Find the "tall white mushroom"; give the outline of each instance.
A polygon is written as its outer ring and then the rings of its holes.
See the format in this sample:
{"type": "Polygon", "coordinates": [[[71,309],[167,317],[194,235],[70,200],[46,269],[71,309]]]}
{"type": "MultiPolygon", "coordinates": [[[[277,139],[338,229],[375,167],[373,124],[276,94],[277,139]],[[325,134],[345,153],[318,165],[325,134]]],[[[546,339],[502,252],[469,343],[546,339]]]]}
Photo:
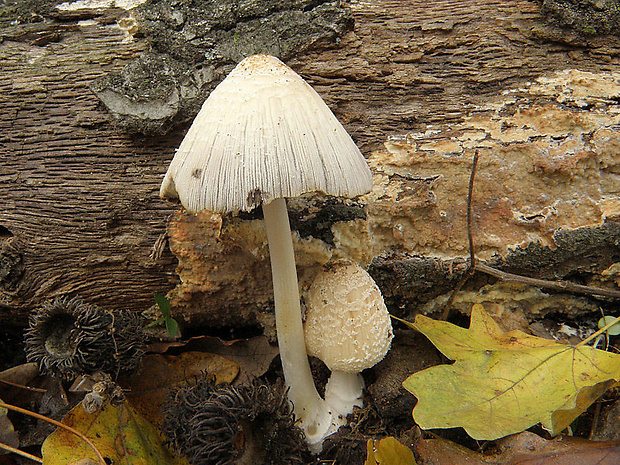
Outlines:
{"type": "Polygon", "coordinates": [[[331,427],[331,412],[316,391],[306,353],[292,240],[285,198],[298,196],[306,192],[319,191],[336,196],[353,197],[369,192],[372,186],[371,173],[362,155],[349,135],[317,93],[298,75],[276,58],[266,55],[257,55],[244,59],[209,96],[178,149],[163,180],[160,192],[161,197],[179,199],[187,210],[194,213],[206,209],[217,212],[249,211],[262,203],[271,259],[278,343],[290,402],[310,445],[320,444],[331,427]]]}

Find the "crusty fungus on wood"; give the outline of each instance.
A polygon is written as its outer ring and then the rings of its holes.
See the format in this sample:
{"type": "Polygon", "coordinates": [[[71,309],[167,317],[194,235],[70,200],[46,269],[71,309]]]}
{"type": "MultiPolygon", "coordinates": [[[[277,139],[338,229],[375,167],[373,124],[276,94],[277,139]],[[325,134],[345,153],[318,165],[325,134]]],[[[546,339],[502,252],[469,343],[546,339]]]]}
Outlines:
{"type": "Polygon", "coordinates": [[[160,193],[163,198],[178,199],[189,212],[196,213],[204,209],[220,213],[246,211],[262,205],[271,261],[278,342],[289,398],[293,405],[295,414],[310,446],[319,450],[323,439],[332,428],[332,412],[317,392],[307,358],[301,315],[299,291],[291,233],[285,198],[316,191],[336,196],[353,197],[369,192],[372,187],[371,173],[363,156],[349,135],[317,93],[296,73],[276,58],[266,55],[255,55],[243,60],[209,96],[176,153],[162,183],[160,193]]]}

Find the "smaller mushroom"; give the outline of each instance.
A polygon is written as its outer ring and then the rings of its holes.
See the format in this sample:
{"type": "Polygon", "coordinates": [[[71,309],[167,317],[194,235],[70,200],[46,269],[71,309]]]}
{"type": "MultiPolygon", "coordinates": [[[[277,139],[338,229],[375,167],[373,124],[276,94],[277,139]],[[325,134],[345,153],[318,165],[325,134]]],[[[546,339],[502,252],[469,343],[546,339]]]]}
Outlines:
{"type": "Polygon", "coordinates": [[[340,423],[333,426],[334,430],[344,423],[346,416],[352,412],[354,407],[363,405],[362,395],[363,380],[359,372],[373,366],[384,358],[389,349],[393,335],[390,317],[379,288],[367,272],[355,262],[346,259],[328,263],[318,272],[304,297],[306,308],[305,338],[308,354],[321,359],[332,372],[325,389],[325,401],[338,416],[340,423]]]}

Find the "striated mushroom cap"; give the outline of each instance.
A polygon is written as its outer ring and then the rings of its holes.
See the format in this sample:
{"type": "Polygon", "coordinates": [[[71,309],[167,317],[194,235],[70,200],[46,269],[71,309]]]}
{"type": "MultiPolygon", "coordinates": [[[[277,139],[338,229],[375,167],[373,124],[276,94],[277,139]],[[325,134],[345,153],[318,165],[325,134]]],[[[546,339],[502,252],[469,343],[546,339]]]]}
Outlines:
{"type": "Polygon", "coordinates": [[[316,276],[305,296],[306,310],[305,337],[308,354],[320,358],[332,371],[359,372],[374,365],[383,359],[389,349],[393,335],[390,317],[378,287],[368,273],[355,262],[346,259],[342,259],[326,265],[316,276]]]}
{"type": "Polygon", "coordinates": [[[179,199],[187,210],[194,213],[206,209],[220,213],[251,210],[262,203],[268,203],[277,198],[295,197],[307,192],[320,191],[333,196],[353,197],[369,192],[372,187],[371,173],[363,156],[349,135],[318,94],[297,74],[278,59],[268,55],[256,55],[244,59],[210,94],[177,151],[165,176],[160,191],[162,198],[179,199]]]}

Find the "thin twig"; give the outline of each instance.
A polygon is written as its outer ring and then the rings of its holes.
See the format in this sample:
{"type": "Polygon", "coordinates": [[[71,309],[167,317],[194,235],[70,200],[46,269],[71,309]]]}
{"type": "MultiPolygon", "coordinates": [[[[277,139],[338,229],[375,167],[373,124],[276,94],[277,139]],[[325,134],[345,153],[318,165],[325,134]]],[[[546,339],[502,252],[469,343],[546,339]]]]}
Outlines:
{"type": "Polygon", "coordinates": [[[445,304],[442,319],[447,322],[450,314],[452,303],[457,292],[459,292],[468,279],[474,274],[476,261],[475,256],[475,250],[472,232],[472,202],[473,190],[479,154],[477,149],[474,154],[468,187],[467,206],[466,216],[467,220],[467,231],[470,255],[470,262],[468,268],[455,287],[452,291],[448,300],[445,304]]]}
{"type": "Polygon", "coordinates": [[[614,298],[620,298],[620,291],[606,289],[582,285],[566,281],[551,281],[528,277],[505,272],[480,263],[475,263],[475,270],[495,277],[503,281],[521,283],[543,288],[592,295],[596,295],[614,298]]]}
{"type": "Polygon", "coordinates": [[[78,431],[58,421],[52,419],[40,414],[15,406],[1,402],[0,403],[0,408],[4,408],[10,410],[44,421],[63,429],[77,436],[81,439],[92,449],[101,465],[107,465],[104,458],[94,444],[84,435],[78,431]]]}
{"type": "Polygon", "coordinates": [[[2,379],[0,379],[0,383],[6,384],[6,385],[17,388],[34,392],[45,393],[48,391],[45,389],[22,385],[17,383],[15,383],[2,379]]]}
{"type": "Polygon", "coordinates": [[[606,331],[611,327],[619,323],[620,321],[620,317],[617,317],[612,321],[596,332],[591,335],[587,338],[576,345],[576,347],[582,346],[586,344],[590,341],[606,331]]]}
{"type": "Polygon", "coordinates": [[[598,401],[595,406],[595,410],[593,414],[593,417],[589,435],[588,436],[588,440],[593,440],[594,434],[595,434],[597,429],[600,416],[601,408],[601,403],[602,402],[598,401]]]}
{"type": "Polygon", "coordinates": [[[582,285],[566,281],[553,281],[545,280],[523,276],[506,272],[500,270],[478,262],[475,257],[475,246],[472,233],[472,205],[473,191],[479,153],[476,149],[474,154],[468,187],[467,206],[467,232],[470,256],[470,262],[468,268],[453,290],[449,298],[444,307],[442,319],[447,320],[450,314],[452,303],[457,292],[459,292],[467,280],[477,271],[493,276],[503,281],[520,283],[542,288],[568,292],[606,297],[620,299],[620,291],[600,288],[582,285]]]}
{"type": "Polygon", "coordinates": [[[472,205],[473,191],[479,155],[478,149],[474,154],[468,187],[467,208],[467,228],[468,240],[470,256],[470,270],[474,267],[476,261],[475,256],[475,249],[472,232],[472,205]]]}
{"type": "MultiPolygon", "coordinates": [[[[607,331],[605,334],[605,351],[608,351],[609,347],[609,334],[607,331]]],[[[603,321],[605,321],[606,316],[604,311],[602,307],[599,307],[603,321]]],[[[595,349],[597,347],[597,343],[595,343],[594,345],[595,349]]]]}
{"type": "Polygon", "coordinates": [[[43,463],[42,459],[36,456],[23,451],[0,442],[0,449],[3,449],[15,454],[22,456],[28,459],[39,463],[43,463]]]}

